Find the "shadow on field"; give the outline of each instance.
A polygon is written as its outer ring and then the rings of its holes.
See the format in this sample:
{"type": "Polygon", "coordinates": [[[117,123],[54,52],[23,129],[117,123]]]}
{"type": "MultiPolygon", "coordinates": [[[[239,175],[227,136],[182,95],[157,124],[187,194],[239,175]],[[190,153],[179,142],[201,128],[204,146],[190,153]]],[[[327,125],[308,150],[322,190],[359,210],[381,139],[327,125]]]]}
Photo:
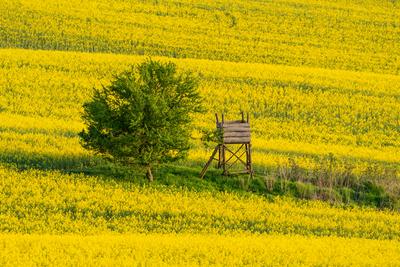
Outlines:
{"type": "MultiPolygon", "coordinates": [[[[262,166],[254,166],[256,172],[252,180],[249,175],[227,176],[220,175],[223,170],[210,167],[204,179],[198,179],[204,162],[188,161],[183,161],[171,164],[163,164],[154,169],[155,181],[152,185],[169,186],[177,188],[185,188],[192,191],[200,191],[217,192],[222,191],[243,193],[244,194],[253,193],[269,197],[275,195],[285,195],[297,198],[326,200],[332,203],[355,203],[382,208],[388,207],[397,209],[400,205],[399,197],[400,189],[400,184],[396,178],[397,174],[396,169],[387,168],[386,164],[375,164],[376,169],[370,168],[360,175],[355,175],[352,170],[356,167],[353,162],[339,161],[334,157],[316,158],[317,169],[303,169],[295,162],[296,156],[308,156],[300,153],[290,154],[285,154],[281,151],[264,149],[257,149],[257,152],[273,154],[287,155],[290,159],[288,164],[284,164],[275,168],[262,166]]],[[[13,166],[19,171],[30,169],[49,171],[56,171],[66,174],[83,174],[82,179],[86,176],[94,176],[102,180],[125,184],[147,185],[149,183],[145,177],[145,173],[136,167],[124,166],[104,160],[97,156],[58,156],[35,153],[26,153],[19,151],[3,151],[0,155],[0,164],[13,166]]]]}
{"type": "MultiPolygon", "coordinates": [[[[42,141],[50,146],[58,146],[58,142],[65,142],[62,146],[67,144],[77,137],[77,133],[72,131],[61,128],[54,128],[46,129],[34,126],[30,127],[26,125],[19,127],[12,127],[0,126],[0,140],[3,136],[0,153],[0,164],[12,166],[14,170],[22,171],[26,170],[57,171],[66,174],[82,174],[88,176],[94,176],[104,180],[112,180],[116,182],[125,182],[143,185],[148,183],[144,173],[136,167],[128,167],[107,161],[98,156],[84,155],[75,155],[67,153],[58,155],[44,152],[41,147],[42,141]],[[29,152],[30,148],[33,148],[33,152],[29,152]],[[16,143],[18,146],[13,147],[16,143]],[[22,147],[21,151],[18,147],[22,147]]],[[[188,160],[171,164],[165,164],[160,166],[154,170],[155,184],[180,187],[184,187],[195,190],[205,190],[209,191],[216,190],[238,190],[244,191],[241,188],[243,177],[225,177],[221,175],[222,171],[211,167],[203,180],[199,179],[199,174],[205,162],[199,162],[188,160]]]]}
{"type": "MultiPolygon", "coordinates": [[[[112,180],[115,182],[124,182],[134,183],[140,185],[148,184],[145,173],[136,167],[128,166],[124,166],[104,160],[97,156],[69,156],[65,155],[59,157],[52,155],[33,153],[27,153],[19,151],[4,151],[0,153],[0,165],[10,166],[19,171],[31,170],[52,171],[57,171],[66,174],[82,174],[88,176],[95,176],[103,180],[112,180]]],[[[187,161],[161,165],[154,169],[155,180],[154,184],[181,187],[196,191],[242,191],[238,177],[225,177],[221,175],[222,171],[214,168],[210,168],[206,175],[205,179],[199,179],[199,174],[204,162],[187,161]]]]}

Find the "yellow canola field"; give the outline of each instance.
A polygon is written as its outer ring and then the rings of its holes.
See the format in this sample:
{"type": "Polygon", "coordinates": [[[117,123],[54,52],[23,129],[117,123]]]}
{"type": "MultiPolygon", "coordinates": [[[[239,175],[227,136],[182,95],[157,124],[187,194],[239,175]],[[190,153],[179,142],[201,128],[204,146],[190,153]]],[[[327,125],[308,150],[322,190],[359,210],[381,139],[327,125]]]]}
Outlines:
{"type": "MultiPolygon", "coordinates": [[[[400,212],[354,206],[335,206],[325,202],[295,200],[282,197],[264,197],[249,193],[235,194],[216,190],[197,192],[171,186],[136,184],[131,180],[120,179],[102,171],[114,172],[98,157],[81,147],[77,134],[84,126],[81,120],[82,104],[90,98],[94,87],[108,84],[113,76],[150,55],[161,61],[173,61],[181,71],[194,71],[200,80],[200,90],[207,112],[195,118],[196,132],[189,158],[181,165],[200,167],[211,153],[198,140],[200,128],[213,129],[215,112],[225,112],[228,119],[235,119],[240,110],[250,112],[255,167],[258,175],[268,178],[274,168],[288,164],[289,157],[308,171],[320,168],[324,158],[331,153],[338,161],[351,164],[353,174],[380,179],[388,192],[399,193],[400,163],[400,1],[294,0],[271,1],[225,0],[167,0],[145,1],[97,0],[0,0],[0,266],[7,266],[132,266],[195,265],[250,266],[400,266],[400,212]]],[[[346,165],[340,165],[334,171],[347,172],[346,165]]],[[[208,183],[199,180],[197,185],[201,188],[208,183]]]]}
{"type": "Polygon", "coordinates": [[[0,266],[36,266],[40,265],[63,266],[189,266],[206,266],[210,265],[223,266],[375,266],[400,266],[400,241],[384,240],[349,239],[332,237],[314,238],[298,236],[264,235],[241,235],[229,236],[185,234],[159,234],[143,235],[139,234],[123,235],[102,235],[90,236],[68,235],[40,235],[0,234],[0,266]]]}
{"type": "MultiPolygon", "coordinates": [[[[195,118],[195,126],[211,129],[214,125],[214,112],[226,112],[228,119],[235,119],[240,110],[250,111],[254,145],[254,161],[259,171],[285,163],[289,157],[294,158],[301,167],[314,168],[320,158],[332,152],[339,159],[356,165],[355,173],[364,171],[373,166],[398,170],[400,161],[400,77],[395,75],[298,67],[188,59],[171,59],[183,71],[188,70],[196,72],[201,82],[199,87],[208,113],[195,118]]],[[[2,49],[0,53],[0,128],[0,156],[6,162],[41,164],[45,167],[57,167],[68,168],[98,160],[80,146],[76,135],[83,127],[80,118],[83,103],[91,96],[93,87],[108,83],[113,75],[146,58],[141,56],[131,56],[66,52],[2,49]]],[[[211,154],[197,140],[190,154],[190,161],[197,166],[211,154]]],[[[156,58],[162,60],[171,60],[166,58],[156,58]]]]}
{"type": "Polygon", "coordinates": [[[393,211],[378,211],[372,208],[350,207],[344,208],[332,206],[328,203],[317,201],[297,201],[276,197],[270,200],[264,197],[251,194],[245,195],[217,191],[209,192],[196,192],[180,188],[163,186],[143,187],[127,181],[97,176],[89,176],[81,174],[65,174],[55,171],[20,170],[0,167],[0,232],[5,233],[48,234],[61,234],[72,233],[84,235],[92,235],[110,233],[169,233],[218,234],[228,235],[237,234],[256,234],[261,233],[301,235],[308,236],[321,236],[356,237],[372,239],[389,239],[400,240],[400,213],[393,211]]]}
{"type": "Polygon", "coordinates": [[[399,74],[400,38],[399,16],[400,8],[398,1],[370,1],[322,0],[270,1],[226,0],[215,1],[171,0],[145,1],[95,0],[88,1],[74,0],[55,0],[51,1],[31,0],[2,0],[0,7],[0,47],[91,52],[100,52],[165,56],[180,58],[198,58],[244,62],[255,62],[284,65],[321,67],[321,68],[369,71],[384,73],[399,74]]]}

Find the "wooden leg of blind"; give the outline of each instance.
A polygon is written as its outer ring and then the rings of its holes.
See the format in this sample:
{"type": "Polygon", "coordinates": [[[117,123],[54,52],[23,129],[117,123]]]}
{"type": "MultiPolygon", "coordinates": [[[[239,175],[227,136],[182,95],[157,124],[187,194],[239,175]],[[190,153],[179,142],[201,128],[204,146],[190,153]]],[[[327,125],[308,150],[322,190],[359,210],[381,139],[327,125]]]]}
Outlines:
{"type": "Polygon", "coordinates": [[[207,162],[205,166],[203,168],[200,174],[200,175],[201,180],[204,176],[212,161],[213,161],[216,154],[220,149],[220,145],[217,145],[214,150],[210,158],[207,162]]]}

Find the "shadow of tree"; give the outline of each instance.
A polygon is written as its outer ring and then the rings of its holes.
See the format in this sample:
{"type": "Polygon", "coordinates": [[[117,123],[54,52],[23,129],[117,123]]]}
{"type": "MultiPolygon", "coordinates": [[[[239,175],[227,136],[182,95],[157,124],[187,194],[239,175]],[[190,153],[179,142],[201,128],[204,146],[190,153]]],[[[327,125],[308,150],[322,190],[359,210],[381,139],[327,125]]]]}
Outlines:
{"type": "MultiPolygon", "coordinates": [[[[188,160],[158,166],[154,171],[155,180],[152,186],[171,186],[177,188],[185,188],[191,191],[224,192],[237,192],[241,194],[253,193],[267,197],[278,194],[299,195],[299,186],[304,184],[316,187],[312,190],[322,189],[334,190],[329,182],[330,176],[335,177],[335,182],[340,182],[346,173],[328,172],[326,168],[321,170],[314,170],[302,169],[295,165],[284,166],[287,176],[283,177],[272,166],[269,170],[264,166],[255,165],[256,174],[252,180],[248,175],[222,176],[222,170],[211,166],[203,180],[198,177],[205,162],[200,161],[188,160]],[[289,190],[274,187],[272,191],[268,189],[267,180],[272,175],[276,185],[282,180],[293,188],[289,190]],[[325,182],[320,186],[319,182],[323,177],[325,182]]],[[[0,165],[9,165],[18,171],[30,169],[45,171],[57,171],[66,174],[84,174],[77,179],[85,179],[85,176],[93,176],[104,181],[110,181],[129,187],[133,184],[140,186],[149,185],[143,170],[137,166],[124,166],[114,162],[107,161],[98,156],[92,155],[54,155],[10,150],[0,153],[0,165]]],[[[356,177],[344,177],[351,180],[335,189],[346,188],[353,184],[354,191],[363,184],[349,182],[360,180],[356,177]]],[[[364,181],[375,181],[371,177],[375,173],[368,173],[368,177],[359,177],[364,181]]],[[[270,153],[281,153],[281,151],[271,151],[264,149],[270,153]]],[[[367,188],[366,193],[372,191],[367,188]]]]}
{"type": "MultiPolygon", "coordinates": [[[[85,176],[94,176],[105,181],[111,180],[118,183],[133,183],[142,186],[149,183],[146,178],[144,170],[137,166],[126,166],[103,159],[99,156],[93,155],[84,155],[80,156],[74,155],[64,155],[60,156],[41,153],[29,153],[21,151],[3,151],[0,155],[0,164],[4,166],[11,166],[18,171],[32,170],[31,169],[43,171],[57,171],[66,174],[83,174],[85,176]]],[[[183,187],[195,191],[243,191],[239,180],[240,176],[228,177],[222,176],[222,169],[210,168],[205,178],[200,180],[199,175],[204,163],[203,161],[186,160],[167,164],[162,164],[156,167],[154,171],[155,180],[153,186],[166,186],[183,187]]]]}

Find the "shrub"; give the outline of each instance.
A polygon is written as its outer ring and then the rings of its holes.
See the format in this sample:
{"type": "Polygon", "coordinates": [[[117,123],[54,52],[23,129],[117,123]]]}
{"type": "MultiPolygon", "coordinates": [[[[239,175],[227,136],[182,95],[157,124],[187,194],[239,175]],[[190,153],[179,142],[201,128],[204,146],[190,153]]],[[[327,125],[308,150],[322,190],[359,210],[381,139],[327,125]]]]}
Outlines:
{"type": "Polygon", "coordinates": [[[83,120],[88,128],[80,133],[83,146],[96,152],[110,159],[130,165],[138,165],[145,169],[149,180],[153,181],[152,167],[158,164],[177,160],[185,157],[189,148],[189,140],[192,130],[192,114],[201,111],[201,98],[197,90],[197,82],[192,73],[187,73],[178,74],[174,63],[163,63],[149,59],[143,63],[137,65],[115,77],[110,85],[99,90],[95,89],[93,98],[84,105],[83,120]]]}

